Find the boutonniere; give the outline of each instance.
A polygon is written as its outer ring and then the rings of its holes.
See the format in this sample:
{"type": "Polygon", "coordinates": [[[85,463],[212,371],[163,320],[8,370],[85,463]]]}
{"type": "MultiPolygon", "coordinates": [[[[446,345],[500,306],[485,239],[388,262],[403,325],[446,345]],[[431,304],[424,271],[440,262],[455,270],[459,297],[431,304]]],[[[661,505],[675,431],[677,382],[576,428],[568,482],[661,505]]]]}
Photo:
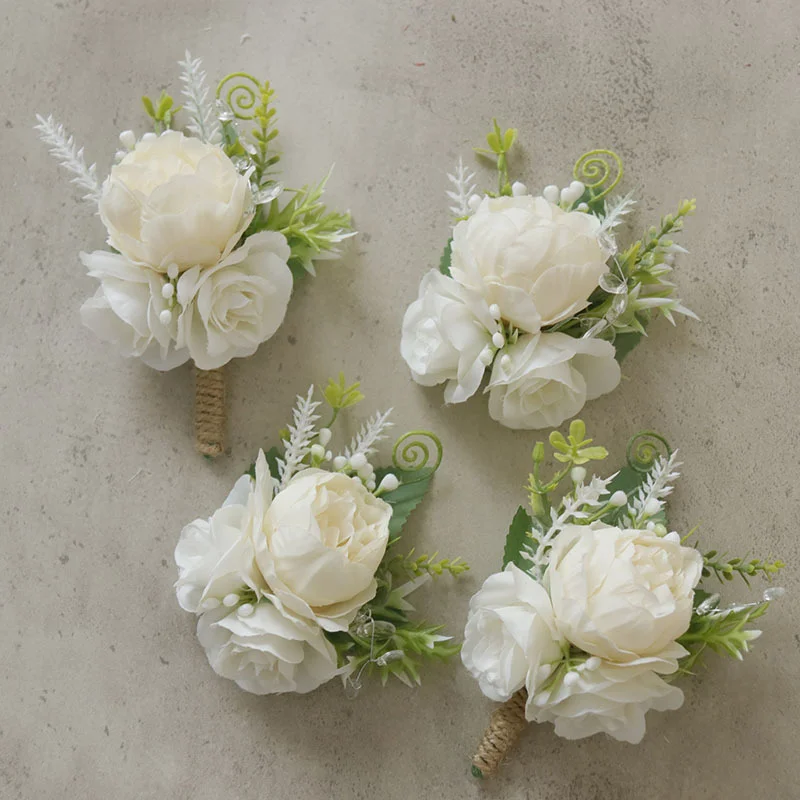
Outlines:
{"type": "Polygon", "coordinates": [[[391,467],[372,465],[377,448],[390,426],[388,411],[370,417],[340,454],[333,455],[331,428],[341,411],[363,400],[358,384],[347,386],[343,377],[330,382],[323,395],[330,415],[326,427],[317,428],[321,403],[315,400],[313,387],[298,399],[291,424],[282,433],[281,447],[260,452],[251,470],[237,481],[224,504],[207,519],[198,519],[183,528],[174,556],[180,572],[176,587],[179,606],[197,616],[197,635],[215,672],[256,695],[290,692],[306,693],[339,675],[349,691],[357,691],[364,677],[376,673],[384,683],[392,676],[409,685],[419,683],[423,662],[447,659],[460,650],[437,626],[417,621],[408,596],[433,577],[447,573],[456,576],[469,568],[461,559],[441,559],[400,548],[401,532],[410,513],[422,500],[443,457],[439,438],[427,431],[408,432],[395,442],[391,467]]]}
{"type": "Polygon", "coordinates": [[[524,184],[509,178],[508,154],[517,136],[516,129],[502,131],[496,123],[487,138],[489,149],[478,149],[479,155],[494,160],[498,175],[497,190],[478,194],[473,176],[460,161],[449,194],[456,222],[438,268],[427,273],[421,282],[418,299],[409,306],[403,321],[401,351],[415,381],[426,386],[445,383],[445,402],[460,403],[474,395],[485,381],[491,418],[512,429],[553,428],[579,413],[585,402],[613,390],[620,381],[620,361],[639,343],[654,315],[674,321],[674,314],[694,315],[682,305],[669,278],[676,255],[687,252],[672,240],[696,206],[694,200],[686,200],[637,240],[625,246],[618,240],[617,229],[636,203],[630,194],[612,199],[611,194],[622,177],[622,161],[613,151],[595,150],[585,154],[574,164],[574,180],[562,189],[550,184],[538,196],[530,193],[524,184]]]}
{"type": "Polygon", "coordinates": [[[761,631],[751,627],[783,589],[770,587],[754,602],[723,603],[713,583],[760,577],[771,579],[784,563],[723,556],[715,550],[701,551],[692,531],[684,534],[669,530],[665,506],[680,465],[663,438],[650,432],[634,436],[628,447],[628,465],[607,478],[587,477],[586,463],[607,457],[606,449],[592,445],[581,420],[575,420],[566,439],[556,431],[549,438],[559,468],[551,478],[541,474],[546,448],[540,441],[533,450],[533,471],[528,481],[529,508],[520,507],[512,521],[506,542],[502,571],[489,577],[471,600],[462,654],[463,662],[487,697],[504,704],[495,713],[473,760],[473,773],[481,778],[495,772],[527,722],[552,722],[557,735],[575,740],[603,732],[622,742],[637,743],[645,736],[645,712],[675,710],[683,704],[683,692],[674,682],[694,671],[709,651],[741,660],[761,631]]]}
{"type": "Polygon", "coordinates": [[[348,214],[329,211],[321,200],[327,180],[298,189],[287,189],[279,182],[276,117],[271,85],[240,71],[221,79],[212,98],[201,62],[187,54],[181,65],[182,107],[163,91],[157,101],[145,96],[143,102],[153,130],[139,137],[129,129],[120,134],[121,148],[107,178],[101,184],[94,164],[87,166],[83,151],[52,116],[38,118],[37,131],[98,212],[107,232],[109,249],[81,254],[81,260],[100,285],[81,308],[82,322],[101,338],[112,343],[124,356],[141,358],[146,365],[165,372],[191,360],[196,367],[195,435],[198,451],[211,457],[224,451],[225,417],[225,385],[223,368],[232,358],[249,356],[276,332],[285,317],[295,278],[314,271],[313,261],[336,256],[340,242],[353,235],[348,214]],[[185,122],[186,133],[176,128],[179,118],[185,122]]]}

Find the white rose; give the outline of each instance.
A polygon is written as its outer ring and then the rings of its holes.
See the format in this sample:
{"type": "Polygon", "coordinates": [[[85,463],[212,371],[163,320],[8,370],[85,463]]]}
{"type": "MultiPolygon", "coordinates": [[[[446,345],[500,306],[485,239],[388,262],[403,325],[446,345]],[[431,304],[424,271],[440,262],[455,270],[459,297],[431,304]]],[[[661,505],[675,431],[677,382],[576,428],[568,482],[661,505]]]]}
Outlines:
{"type": "Polygon", "coordinates": [[[546,575],[558,627],[571,643],[593,655],[619,662],[635,661],[639,657],[658,656],[687,630],[692,615],[694,588],[702,576],[703,559],[695,549],[682,546],[677,534],[661,537],[648,531],[624,530],[601,523],[594,523],[590,526],[568,526],[557,536],[550,555],[550,563],[546,575]]]}
{"type": "Polygon", "coordinates": [[[218,264],[210,268],[192,267],[181,275],[177,282],[177,299],[182,309],[177,325],[177,342],[179,347],[185,347],[198,367],[207,371],[222,366],[233,358],[252,355],[259,345],[274,335],[284,319],[292,289],[292,275],[287,263],[291,253],[285,237],[277,232],[266,231],[249,236],[243,244],[218,264]]]}
{"type": "Polygon", "coordinates": [[[251,610],[246,606],[231,612],[220,609],[202,614],[198,621],[197,634],[212,667],[219,675],[232,680],[242,689],[259,695],[289,692],[308,693],[338,674],[336,650],[318,626],[311,622],[287,615],[267,600],[261,600],[251,610]]]}
{"type": "Polygon", "coordinates": [[[252,479],[246,475],[239,479],[223,505],[208,520],[198,519],[187,525],[181,533],[174,555],[179,571],[179,578],[175,585],[178,602],[184,610],[195,613],[219,606],[228,594],[239,594],[246,588],[263,595],[266,587],[255,562],[255,555],[251,532],[254,507],[252,479]]]}
{"type": "Polygon", "coordinates": [[[401,343],[401,354],[411,370],[414,380],[423,385],[430,386],[446,382],[445,399],[448,403],[463,402],[477,391],[487,366],[482,358],[485,353],[492,353],[492,334],[499,329],[498,323],[492,318],[487,303],[479,294],[462,286],[437,270],[431,270],[421,281],[418,299],[410,305],[404,316],[401,343]]]}
{"type": "Polygon", "coordinates": [[[678,668],[677,660],[688,652],[676,644],[660,655],[642,658],[624,664],[614,663],[595,657],[590,658],[581,666],[555,681],[538,690],[530,691],[526,707],[526,720],[538,722],[554,722],[556,734],[567,739],[578,739],[604,732],[618,740],[635,744],[640,742],[645,732],[645,713],[651,709],[658,711],[676,710],[682,705],[684,697],[680,689],[664,681],[658,674],[673,674],[678,668]]]}
{"type": "Polygon", "coordinates": [[[514,564],[509,564],[505,571],[490,576],[471,600],[469,613],[461,655],[464,665],[479,682],[482,692],[493,701],[505,701],[526,684],[529,674],[534,681],[543,679],[549,674],[548,665],[561,660],[564,640],[556,628],[551,604],[546,589],[514,564]]]}
{"type": "Polygon", "coordinates": [[[392,509],[389,504],[371,494],[357,478],[316,469],[306,469],[292,478],[287,487],[278,493],[265,513],[262,529],[256,537],[256,559],[276,602],[298,615],[316,620],[326,630],[345,630],[355,617],[360,607],[374,597],[378,585],[374,576],[387,546],[392,509]]]}
{"type": "Polygon", "coordinates": [[[488,387],[490,416],[507,427],[517,429],[539,429],[556,427],[579,412],[586,402],[611,391],[618,385],[621,376],[620,367],[614,357],[615,349],[609,342],[596,339],[577,339],[561,333],[540,333],[520,336],[517,342],[504,349],[504,356],[496,358],[488,387]]]}
{"type": "Polygon", "coordinates": [[[609,254],[598,241],[600,221],[592,215],[580,212],[566,212],[543,198],[528,196],[484,198],[473,215],[457,224],[453,234],[451,274],[457,281],[482,293],[489,304],[497,304],[504,319],[526,332],[535,333],[541,328],[571,317],[586,306],[590,295],[597,288],[601,275],[607,271],[606,261],[609,254]]]}
{"type": "Polygon", "coordinates": [[[176,325],[174,314],[167,325],[160,320],[160,313],[169,309],[168,301],[161,295],[165,280],[162,275],[149,268],[132,263],[124,256],[105,251],[97,251],[89,254],[81,252],[81,260],[89,270],[89,275],[101,281],[95,295],[83,304],[80,311],[82,322],[99,337],[115,345],[123,356],[141,358],[147,365],[162,371],[173,369],[188,360],[190,354],[184,349],[176,349],[174,340],[176,325]]]}
{"type": "Polygon", "coordinates": [[[100,216],[108,231],[110,244],[132,261],[166,272],[171,264],[176,264],[180,270],[195,266],[213,266],[230,253],[252,218],[252,198],[248,180],[240,174],[221,148],[170,130],[159,136],[145,137],[114,167],[104,185],[99,207],[100,216]]]}

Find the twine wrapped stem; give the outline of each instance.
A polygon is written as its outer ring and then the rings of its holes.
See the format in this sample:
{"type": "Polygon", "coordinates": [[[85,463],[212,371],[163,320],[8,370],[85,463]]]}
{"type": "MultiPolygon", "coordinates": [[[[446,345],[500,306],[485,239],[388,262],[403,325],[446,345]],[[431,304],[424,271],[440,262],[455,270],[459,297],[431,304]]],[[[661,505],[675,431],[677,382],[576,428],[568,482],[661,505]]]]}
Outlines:
{"type": "Polygon", "coordinates": [[[516,743],[527,723],[525,716],[525,707],[527,699],[527,689],[522,688],[501,706],[493,712],[482,740],[472,760],[472,774],[479,778],[488,777],[496,773],[509,752],[516,743]]]}
{"type": "Polygon", "coordinates": [[[222,454],[225,448],[226,414],[225,380],[224,367],[208,371],[196,369],[194,424],[195,441],[196,449],[203,455],[214,458],[222,454]]]}

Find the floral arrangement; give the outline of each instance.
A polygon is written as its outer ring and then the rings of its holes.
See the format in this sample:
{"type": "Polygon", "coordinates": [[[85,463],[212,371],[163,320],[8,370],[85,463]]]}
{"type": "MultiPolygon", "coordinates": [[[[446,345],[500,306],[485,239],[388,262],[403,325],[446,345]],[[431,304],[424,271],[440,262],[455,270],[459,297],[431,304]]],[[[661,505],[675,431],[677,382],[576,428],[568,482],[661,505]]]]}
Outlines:
{"type": "Polygon", "coordinates": [[[445,383],[445,402],[462,403],[478,391],[488,370],[489,416],[513,429],[553,428],[579,413],[585,402],[613,390],[620,381],[620,362],[645,334],[652,317],[657,313],[673,322],[676,313],[694,316],[675,295],[675,287],[668,279],[676,255],[687,252],[672,240],[695,207],[695,200],[682,200],[676,213],[666,215],[640,239],[623,248],[617,241],[617,229],[636,204],[631,195],[608,199],[623,175],[621,158],[609,150],[592,150],[575,163],[573,180],[567,187],[546,186],[540,196],[531,195],[523,183],[509,179],[508,155],[518,135],[515,129],[502,131],[496,121],[487,139],[489,149],[476,149],[479,155],[493,160],[498,174],[497,190],[477,194],[473,176],[460,160],[448,194],[456,222],[438,267],[424,275],[417,299],[409,306],[403,321],[401,352],[416,382],[428,386],[445,383]]]}
{"type": "Polygon", "coordinates": [[[784,590],[770,587],[758,601],[722,605],[719,593],[705,583],[712,578],[725,582],[759,576],[769,579],[784,565],[779,561],[723,557],[714,550],[704,552],[685,543],[693,534],[669,533],[665,507],[680,466],[663,437],[653,433],[637,434],[628,445],[628,465],[608,478],[588,477],[584,464],[607,457],[607,451],[587,439],[584,423],[575,419],[566,438],[557,431],[549,439],[559,468],[549,480],[541,475],[546,446],[536,443],[528,486],[530,509],[520,507],[511,524],[505,547],[503,571],[490,576],[471,600],[461,659],[487,697],[505,704],[495,712],[472,764],[477,777],[493,774],[527,722],[553,722],[556,735],[575,740],[603,732],[622,742],[638,743],[645,734],[645,712],[673,710],[682,706],[683,693],[672,681],[693,671],[709,650],[741,660],[762,632],[750,626],[784,590]],[[552,497],[565,482],[567,487],[559,499],[552,497]]]}
{"type": "Polygon", "coordinates": [[[311,691],[338,675],[353,693],[359,689],[363,675],[377,674],[385,684],[391,675],[409,685],[419,682],[422,662],[448,659],[460,650],[437,626],[414,621],[408,596],[434,576],[460,574],[469,568],[461,559],[450,560],[400,551],[401,532],[409,515],[422,499],[443,456],[439,439],[429,432],[415,431],[400,437],[394,445],[392,468],[375,467],[369,462],[390,425],[388,411],[371,416],[338,456],[330,450],[331,428],[342,410],[363,400],[358,384],[347,386],[342,375],[338,381],[330,381],[323,395],[332,415],[326,427],[317,429],[319,402],[314,400],[314,387],[298,398],[291,425],[282,433],[282,449],[261,450],[250,472],[238,480],[222,506],[207,519],[196,519],[184,528],[174,554],[179,573],[176,589],[179,606],[197,616],[197,634],[213,669],[245,690],[258,694],[311,691]]]}
{"type": "Polygon", "coordinates": [[[281,157],[275,148],[277,134],[273,87],[241,71],[221,79],[212,101],[201,61],[187,53],[181,65],[182,107],[163,91],[158,100],[142,97],[153,130],[138,137],[131,129],[122,132],[114,166],[101,186],[94,164],[87,166],[83,150],[54,118],[38,116],[37,131],[97,211],[107,231],[109,249],[81,254],[82,262],[100,285],[80,309],[83,323],[127,357],[137,357],[154,369],[168,371],[190,360],[199,368],[196,431],[200,451],[213,457],[223,452],[224,385],[220,369],[233,358],[249,356],[276,332],[284,319],[295,279],[305,273],[314,274],[314,261],[337,256],[339,243],[353,235],[348,214],[329,211],[321,201],[327,178],[315,185],[285,190],[275,169],[281,157]],[[186,117],[187,134],[175,128],[179,111],[186,117]]]}

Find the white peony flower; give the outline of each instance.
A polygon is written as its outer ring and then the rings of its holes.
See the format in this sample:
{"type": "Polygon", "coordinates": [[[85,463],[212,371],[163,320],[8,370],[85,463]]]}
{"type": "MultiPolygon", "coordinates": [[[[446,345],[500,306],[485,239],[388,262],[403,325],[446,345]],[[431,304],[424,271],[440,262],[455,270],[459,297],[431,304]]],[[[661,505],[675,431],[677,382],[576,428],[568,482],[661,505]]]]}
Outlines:
{"type": "Polygon", "coordinates": [[[673,674],[678,668],[678,659],[687,654],[686,650],[678,644],[674,644],[660,655],[640,658],[623,664],[610,662],[596,657],[589,658],[584,664],[539,689],[530,686],[526,709],[526,720],[538,722],[554,722],[556,734],[567,739],[578,739],[604,732],[618,740],[635,744],[640,742],[645,732],[645,713],[651,709],[658,711],[675,710],[681,707],[684,697],[680,689],[664,681],[658,674],[673,674]]]}
{"type": "Polygon", "coordinates": [[[81,319],[98,337],[115,345],[124,356],[141,358],[145,364],[161,371],[173,369],[188,360],[190,354],[185,350],[175,348],[175,322],[173,314],[167,324],[161,321],[160,314],[169,308],[169,301],[161,295],[165,280],[162,275],[149,268],[131,262],[124,256],[105,251],[96,251],[92,253],[81,253],[81,260],[89,270],[89,275],[98,279],[101,283],[94,296],[87,300],[81,308],[81,319]]]}
{"type": "Polygon", "coordinates": [[[222,366],[233,358],[252,355],[260,345],[274,334],[283,321],[291,294],[293,279],[287,263],[291,253],[285,237],[277,232],[266,231],[249,236],[242,245],[218,264],[209,268],[193,267],[182,274],[177,281],[177,299],[182,309],[177,325],[177,347],[186,348],[199,369],[209,370],[222,366]]]}
{"type": "Polygon", "coordinates": [[[598,240],[600,221],[592,215],[580,212],[566,212],[544,198],[528,196],[484,198],[473,215],[455,226],[453,235],[451,273],[456,281],[482,293],[488,304],[498,304],[503,319],[526,332],[535,334],[540,328],[571,317],[588,305],[589,296],[597,288],[601,275],[607,271],[606,261],[609,255],[598,240]]]}
{"type": "Polygon", "coordinates": [[[229,613],[226,608],[203,613],[198,620],[197,634],[212,667],[219,675],[232,680],[242,689],[259,695],[289,692],[308,693],[338,674],[336,650],[316,624],[287,615],[267,600],[262,600],[252,608],[245,606],[229,613]]]}
{"type": "Polygon", "coordinates": [[[253,480],[246,474],[239,479],[223,505],[208,520],[198,519],[187,525],[183,530],[175,550],[175,560],[179,570],[179,578],[175,585],[178,602],[184,610],[195,613],[219,606],[228,594],[239,594],[246,588],[263,595],[266,587],[255,562],[255,556],[251,532],[251,522],[254,513],[253,480]]]}
{"type": "Polygon", "coordinates": [[[133,262],[150,266],[164,273],[173,263],[181,270],[195,266],[212,267],[229,254],[252,219],[252,198],[247,177],[239,174],[232,162],[220,148],[170,129],[159,136],[145,136],[112,170],[104,185],[99,207],[100,216],[108,231],[110,244],[133,262]]]}
{"type": "Polygon", "coordinates": [[[614,347],[608,342],[596,339],[577,339],[561,333],[540,333],[520,336],[517,342],[506,347],[503,355],[495,360],[488,388],[490,417],[507,427],[517,429],[536,429],[556,427],[579,412],[586,402],[611,391],[618,385],[621,375],[620,368],[614,357],[614,347]]]}
{"type": "Polygon", "coordinates": [[[490,576],[471,600],[461,655],[464,665],[479,682],[482,692],[492,700],[505,701],[526,684],[530,674],[534,682],[543,680],[550,674],[550,665],[561,660],[564,640],[556,628],[551,604],[546,589],[513,564],[509,564],[503,572],[490,576]]]}
{"type": "Polygon", "coordinates": [[[492,335],[499,330],[498,322],[492,318],[486,301],[477,293],[462,286],[437,270],[431,270],[421,281],[418,299],[410,305],[404,316],[401,343],[401,354],[411,370],[414,380],[423,385],[430,386],[447,381],[445,400],[450,403],[463,402],[477,391],[487,366],[486,353],[490,359],[493,352],[492,335]]]}
{"type": "Polygon", "coordinates": [[[301,616],[316,620],[326,630],[345,630],[355,617],[359,608],[375,596],[377,584],[374,576],[387,546],[392,509],[389,504],[371,494],[357,478],[316,469],[306,469],[292,478],[287,487],[275,496],[265,513],[261,529],[255,534],[256,560],[270,588],[273,601],[301,616]]]}
{"type": "Polygon", "coordinates": [[[545,578],[549,588],[558,628],[571,643],[593,655],[619,662],[633,662],[640,658],[659,655],[688,629],[692,612],[694,588],[702,576],[703,558],[695,549],[682,546],[676,537],[661,537],[649,531],[624,530],[597,522],[589,526],[567,526],[556,538],[550,553],[550,563],[545,578]]]}

